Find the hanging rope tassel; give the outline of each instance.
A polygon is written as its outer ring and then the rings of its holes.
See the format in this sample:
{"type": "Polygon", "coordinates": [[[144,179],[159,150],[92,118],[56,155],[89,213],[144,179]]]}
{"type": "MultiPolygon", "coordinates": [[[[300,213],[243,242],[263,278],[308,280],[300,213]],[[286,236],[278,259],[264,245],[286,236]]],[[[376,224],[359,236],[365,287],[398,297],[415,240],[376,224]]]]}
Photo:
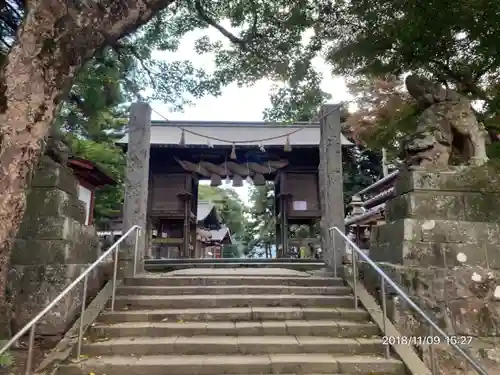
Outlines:
{"type": "Polygon", "coordinates": [[[253,182],[255,186],[264,186],[266,185],[266,181],[264,176],[262,174],[258,173],[257,172],[253,178],[253,182]]]}
{"type": "Polygon", "coordinates": [[[248,162],[247,164],[247,173],[246,182],[251,185],[253,184],[253,180],[252,179],[250,170],[248,166],[248,162]]]}
{"type": "Polygon", "coordinates": [[[182,129],[181,136],[180,140],[179,145],[184,146],[186,144],[185,141],[185,131],[186,130],[182,129]]]}
{"type": "Polygon", "coordinates": [[[243,181],[242,176],[238,175],[239,174],[234,174],[233,179],[233,187],[242,187],[243,185],[243,181]]]}
{"type": "Polygon", "coordinates": [[[225,176],[226,174],[225,183],[230,185],[231,181],[228,169],[227,168],[227,162],[226,160],[224,164],[225,168],[225,176]]]}
{"type": "Polygon", "coordinates": [[[210,186],[215,187],[217,187],[221,185],[222,183],[221,177],[218,175],[214,173],[211,176],[210,182],[210,186]]]}
{"type": "Polygon", "coordinates": [[[237,159],[235,147],[235,143],[233,143],[232,148],[231,154],[230,155],[230,159],[235,160],[237,159]]]}
{"type": "Polygon", "coordinates": [[[292,150],[292,148],[290,142],[289,135],[288,137],[287,135],[286,140],[284,147],[284,151],[287,152],[291,152],[292,150]]]}

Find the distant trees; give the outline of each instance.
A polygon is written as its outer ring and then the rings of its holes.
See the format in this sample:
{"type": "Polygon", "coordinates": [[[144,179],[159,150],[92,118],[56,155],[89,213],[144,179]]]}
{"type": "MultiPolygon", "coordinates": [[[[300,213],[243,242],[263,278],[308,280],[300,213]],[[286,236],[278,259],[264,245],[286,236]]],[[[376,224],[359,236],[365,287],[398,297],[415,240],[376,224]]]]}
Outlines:
{"type": "Polygon", "coordinates": [[[271,252],[271,246],[275,247],[276,239],[276,227],[274,185],[272,182],[266,182],[266,186],[252,186],[249,200],[249,210],[245,228],[245,234],[243,239],[244,249],[244,253],[249,257],[259,257],[264,255],[266,247],[271,252]]]}

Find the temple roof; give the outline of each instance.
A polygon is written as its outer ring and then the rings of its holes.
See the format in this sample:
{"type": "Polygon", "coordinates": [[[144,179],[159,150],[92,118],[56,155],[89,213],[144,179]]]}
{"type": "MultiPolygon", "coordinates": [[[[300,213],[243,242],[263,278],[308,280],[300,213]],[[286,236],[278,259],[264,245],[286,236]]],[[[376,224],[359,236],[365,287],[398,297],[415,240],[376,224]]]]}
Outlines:
{"type": "MultiPolygon", "coordinates": [[[[185,132],[185,146],[194,146],[220,145],[229,146],[233,143],[244,146],[283,146],[286,141],[287,135],[292,146],[319,146],[320,138],[320,124],[299,123],[289,124],[264,122],[226,122],[204,121],[152,121],[151,132],[151,146],[156,147],[179,145],[183,128],[185,132]]],[[[353,145],[342,133],[341,140],[343,146],[353,145]]],[[[128,134],[116,142],[124,145],[128,143],[128,134]]]]}
{"type": "Polygon", "coordinates": [[[77,176],[89,183],[97,188],[107,185],[116,185],[117,183],[113,178],[95,163],[89,160],[83,159],[75,156],[71,156],[68,160],[67,164],[77,176]]]}
{"type": "Polygon", "coordinates": [[[215,205],[210,202],[206,201],[199,201],[197,207],[197,223],[207,228],[216,230],[220,228],[221,222],[220,218],[215,205]]]}
{"type": "Polygon", "coordinates": [[[232,243],[232,240],[230,231],[228,227],[222,227],[221,229],[217,230],[212,230],[211,233],[212,235],[211,240],[214,241],[222,241],[225,237],[229,237],[230,242],[232,243]]]}

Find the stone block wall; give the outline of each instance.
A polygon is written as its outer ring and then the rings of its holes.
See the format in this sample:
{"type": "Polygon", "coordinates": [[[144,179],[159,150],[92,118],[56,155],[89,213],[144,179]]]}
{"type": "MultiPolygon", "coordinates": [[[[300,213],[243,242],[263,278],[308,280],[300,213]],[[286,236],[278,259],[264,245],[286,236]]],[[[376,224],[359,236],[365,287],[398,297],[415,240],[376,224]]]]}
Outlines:
{"type": "MultiPolygon", "coordinates": [[[[493,182],[500,177],[488,167],[461,167],[444,171],[414,170],[402,172],[396,183],[396,197],[387,203],[387,223],[374,228],[371,235],[370,257],[404,289],[415,302],[432,316],[449,335],[460,335],[496,341],[496,337],[500,336],[500,185],[493,182]]],[[[423,325],[412,309],[397,296],[391,299],[394,322],[404,335],[428,335],[427,325],[423,325]]],[[[361,267],[365,285],[375,292],[379,285],[379,277],[368,267],[361,267]]]]}
{"type": "MultiPolygon", "coordinates": [[[[13,310],[13,319],[11,326],[14,332],[21,328],[47,305],[67,286],[76,278],[98,257],[98,238],[93,227],[84,225],[85,217],[84,204],[78,198],[78,183],[71,170],[44,156],[33,181],[27,200],[27,209],[12,250],[11,263],[8,284],[8,291],[13,310]]],[[[82,299],[83,284],[80,284],[63,299],[37,326],[36,334],[57,337],[62,335],[78,314],[82,299]]],[[[89,296],[95,293],[100,287],[99,271],[97,270],[89,278],[89,296]]]]}

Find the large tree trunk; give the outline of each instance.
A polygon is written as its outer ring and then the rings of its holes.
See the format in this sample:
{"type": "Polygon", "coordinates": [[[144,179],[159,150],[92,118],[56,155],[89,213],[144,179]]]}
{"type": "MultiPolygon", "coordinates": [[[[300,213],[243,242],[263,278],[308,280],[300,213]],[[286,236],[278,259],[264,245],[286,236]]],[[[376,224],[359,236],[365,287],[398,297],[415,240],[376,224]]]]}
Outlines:
{"type": "MultiPolygon", "coordinates": [[[[16,42],[9,54],[7,61],[0,74],[0,317],[4,317],[6,312],[5,288],[10,256],[10,249],[24,215],[26,200],[26,189],[29,178],[40,156],[41,144],[55,116],[60,101],[65,98],[75,76],[85,63],[100,49],[115,42],[126,34],[132,32],[152,18],[155,13],[169,5],[174,0],[109,0],[105,1],[39,0],[28,2],[27,13],[23,24],[18,33],[16,42]]],[[[2,328],[0,319],[0,338],[2,328]]]]}

